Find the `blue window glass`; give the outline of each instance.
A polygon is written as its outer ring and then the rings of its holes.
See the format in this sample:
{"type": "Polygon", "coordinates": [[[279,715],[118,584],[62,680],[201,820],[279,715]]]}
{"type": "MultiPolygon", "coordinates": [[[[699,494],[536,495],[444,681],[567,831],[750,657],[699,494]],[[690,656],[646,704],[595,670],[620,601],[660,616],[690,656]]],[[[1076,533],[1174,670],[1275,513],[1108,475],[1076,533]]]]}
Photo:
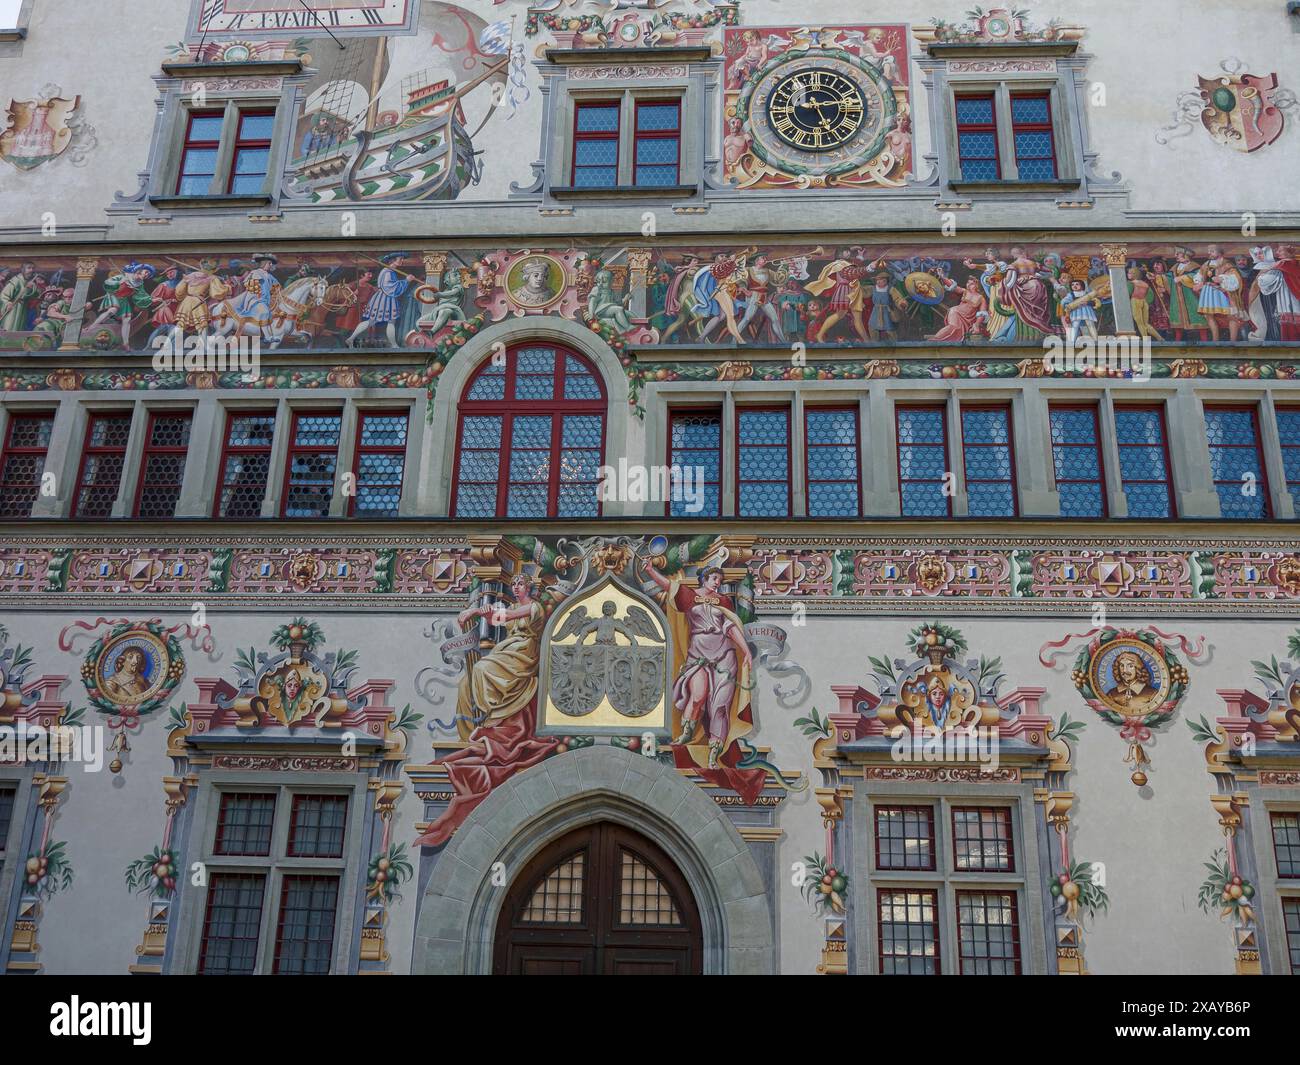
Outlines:
{"type": "Polygon", "coordinates": [[[691,410],[671,411],[669,430],[670,497],[667,512],[672,516],[716,516],[720,515],[721,415],[717,410],[691,410]]]}
{"type": "Polygon", "coordinates": [[[341,427],[341,414],[296,414],[290,446],[288,474],[283,513],[285,517],[325,517],[329,515],[336,473],[337,457],[341,427]]]}
{"type": "Polygon", "coordinates": [[[896,420],[899,478],[902,512],[904,516],[931,517],[946,517],[950,515],[950,498],[944,491],[944,478],[948,470],[945,416],[943,407],[901,407],[896,407],[896,420]]]}
{"type": "Polygon", "coordinates": [[[806,477],[808,496],[808,514],[815,517],[834,516],[857,516],[860,512],[859,494],[858,419],[856,409],[811,409],[806,410],[806,477]]]}
{"type": "Polygon", "coordinates": [[[1297,516],[1300,516],[1300,409],[1282,409],[1277,411],[1277,421],[1282,453],[1282,464],[1288,492],[1294,502],[1297,516]]]}
{"type": "Polygon", "coordinates": [[[737,511],[739,516],[787,516],[790,511],[790,423],[788,410],[750,410],[737,411],[737,511]]]}
{"type": "Polygon", "coordinates": [[[619,106],[617,102],[579,104],[575,110],[574,131],[573,186],[586,188],[616,186],[618,179],[619,106]]]}
{"type": "Polygon", "coordinates": [[[352,514],[363,517],[397,517],[403,480],[408,421],[407,413],[361,412],[356,461],[356,494],[352,503],[352,514]]]}
{"type": "Polygon", "coordinates": [[[1262,519],[1270,516],[1266,478],[1255,409],[1250,408],[1206,408],[1205,414],[1212,473],[1223,518],[1262,519]]]}
{"type": "Polygon", "coordinates": [[[680,111],[678,102],[638,104],[636,108],[636,124],[634,154],[634,181],[636,185],[668,186],[677,184],[680,146],[679,126],[680,122],[680,111]]]}
{"type": "Polygon", "coordinates": [[[959,96],[955,100],[959,166],[962,179],[969,181],[993,181],[1001,178],[997,146],[997,132],[993,94],[974,96],[959,96]]]}
{"type": "Polygon", "coordinates": [[[1017,511],[1014,480],[1014,460],[1009,407],[994,409],[962,409],[962,417],[964,468],[969,515],[973,517],[1013,517],[1017,511]]]}
{"type": "Polygon", "coordinates": [[[1062,516],[1077,518],[1099,518],[1107,515],[1097,413],[1096,408],[1073,408],[1051,407],[1049,414],[1054,469],[1062,516]]]}
{"type": "Polygon", "coordinates": [[[603,460],[604,392],[592,365],[577,356],[550,346],[536,345],[509,350],[504,360],[486,362],[469,381],[460,405],[460,435],[453,514],[459,517],[591,517],[599,514],[598,488],[603,460]]]}
{"type": "Polygon", "coordinates": [[[1126,498],[1129,517],[1154,518],[1169,518],[1175,516],[1173,510],[1163,409],[1159,407],[1125,407],[1115,411],[1121,482],[1126,498]]]}
{"type": "Polygon", "coordinates": [[[1013,95],[1011,99],[1013,140],[1019,179],[1023,181],[1053,180],[1057,177],[1049,98],[1046,94],[1036,95],[1013,95]]]}

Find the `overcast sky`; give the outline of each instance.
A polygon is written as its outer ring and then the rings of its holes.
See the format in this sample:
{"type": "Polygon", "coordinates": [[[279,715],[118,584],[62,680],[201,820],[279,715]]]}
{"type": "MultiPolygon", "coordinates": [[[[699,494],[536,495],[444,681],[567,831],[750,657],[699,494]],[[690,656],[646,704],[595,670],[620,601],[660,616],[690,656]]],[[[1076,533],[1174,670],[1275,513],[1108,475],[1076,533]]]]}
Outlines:
{"type": "Polygon", "coordinates": [[[0,0],[0,28],[14,28],[17,24],[17,18],[19,9],[21,6],[21,0],[0,0]]]}

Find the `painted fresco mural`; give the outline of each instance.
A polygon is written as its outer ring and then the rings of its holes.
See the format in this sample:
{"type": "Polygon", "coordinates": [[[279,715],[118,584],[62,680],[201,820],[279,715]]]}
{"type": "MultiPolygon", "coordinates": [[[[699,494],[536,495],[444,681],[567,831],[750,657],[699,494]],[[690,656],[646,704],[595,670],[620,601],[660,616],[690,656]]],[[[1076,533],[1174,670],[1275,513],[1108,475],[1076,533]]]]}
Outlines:
{"type": "Polygon", "coordinates": [[[1172,146],[1175,141],[1199,130],[1209,134],[1215,143],[1241,153],[1253,153],[1272,145],[1284,134],[1287,114],[1294,116],[1299,106],[1296,95],[1290,88],[1279,85],[1278,73],[1258,74],[1250,73],[1239,59],[1229,58],[1220,63],[1220,72],[1211,76],[1197,75],[1197,88],[1180,93],[1176,101],[1171,124],[1160,129],[1155,136],[1158,143],[1172,146]]]}
{"type": "Polygon", "coordinates": [[[748,738],[757,726],[754,708],[760,669],[790,681],[772,688],[779,706],[793,706],[807,696],[811,681],[797,665],[784,659],[786,631],[756,619],[752,579],[744,565],[751,552],[741,541],[703,535],[671,546],[666,537],[593,537],[548,543],[529,536],[486,538],[474,546],[477,580],[467,607],[439,633],[441,666],[423,672],[416,682],[431,704],[445,704],[437,686],[455,684],[454,715],[432,723],[450,738],[435,739],[436,765],[451,787],[450,800],[416,842],[424,847],[441,847],[492,790],[517,773],[602,734],[649,757],[667,757],[679,769],[753,807],[770,788],[802,790],[807,782],[783,773],[748,738]]]}
{"type": "Polygon", "coordinates": [[[943,245],[745,245],[690,248],[630,246],[510,250],[272,252],[252,248],[242,253],[143,251],[78,259],[40,255],[0,260],[0,350],[148,351],[177,331],[200,336],[257,336],[267,348],[444,350],[491,322],[538,315],[560,316],[584,324],[622,352],[673,346],[787,347],[791,343],[845,347],[1034,345],[1075,328],[1071,313],[1088,306],[1091,328],[1102,335],[1117,332],[1114,291],[1122,291],[1125,329],[1168,344],[1300,341],[1300,265],[1294,243],[1240,242],[1203,244],[943,245]]]}

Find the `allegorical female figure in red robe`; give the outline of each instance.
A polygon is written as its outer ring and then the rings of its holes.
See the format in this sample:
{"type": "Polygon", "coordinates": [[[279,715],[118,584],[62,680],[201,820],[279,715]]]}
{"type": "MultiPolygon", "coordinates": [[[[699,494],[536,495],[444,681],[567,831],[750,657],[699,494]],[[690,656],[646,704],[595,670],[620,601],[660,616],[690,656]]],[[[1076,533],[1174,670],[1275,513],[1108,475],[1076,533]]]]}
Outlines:
{"type": "Polygon", "coordinates": [[[696,769],[707,779],[738,792],[747,804],[755,801],[765,782],[765,770],[735,768],[742,755],[736,742],[754,729],[750,702],[752,658],[732,597],[721,592],[723,572],[715,567],[705,567],[698,573],[698,588],[667,577],[646,560],[645,571],[663,592],[663,602],[672,633],[675,677],[672,690],[676,760],[679,767],[696,769]]]}

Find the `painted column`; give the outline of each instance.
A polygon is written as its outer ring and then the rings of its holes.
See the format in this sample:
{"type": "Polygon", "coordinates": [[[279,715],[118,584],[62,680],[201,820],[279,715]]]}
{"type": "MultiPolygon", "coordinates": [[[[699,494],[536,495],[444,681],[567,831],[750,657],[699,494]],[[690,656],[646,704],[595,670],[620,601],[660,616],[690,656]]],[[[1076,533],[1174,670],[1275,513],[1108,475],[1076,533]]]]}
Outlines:
{"type": "Polygon", "coordinates": [[[77,279],[71,306],[69,312],[70,318],[64,330],[59,350],[77,350],[80,346],[80,337],[83,326],[91,282],[98,268],[100,261],[96,258],[83,258],[77,260],[77,279]]]}
{"type": "Polygon", "coordinates": [[[1128,255],[1127,245],[1102,243],[1101,248],[1108,271],[1112,295],[1112,304],[1117,335],[1134,335],[1136,331],[1130,300],[1130,290],[1126,275],[1126,267],[1128,255]]]}

